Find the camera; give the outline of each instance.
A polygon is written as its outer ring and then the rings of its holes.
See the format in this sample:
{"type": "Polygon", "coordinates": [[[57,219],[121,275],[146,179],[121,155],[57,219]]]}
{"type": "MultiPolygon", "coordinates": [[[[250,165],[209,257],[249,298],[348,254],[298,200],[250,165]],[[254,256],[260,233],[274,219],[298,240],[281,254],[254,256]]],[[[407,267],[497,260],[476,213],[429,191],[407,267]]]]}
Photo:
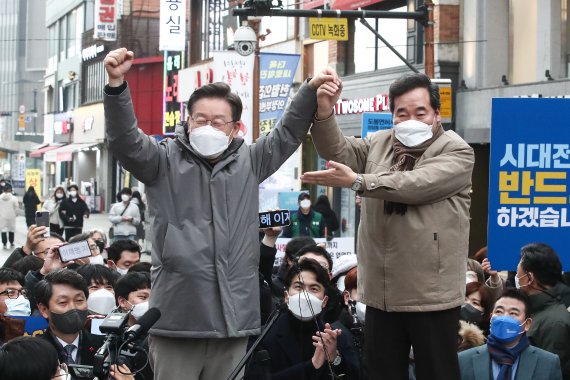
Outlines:
{"type": "Polygon", "coordinates": [[[245,56],[252,54],[255,50],[257,45],[257,37],[255,31],[251,27],[247,26],[240,26],[236,31],[234,35],[234,48],[240,55],[245,56]]]}

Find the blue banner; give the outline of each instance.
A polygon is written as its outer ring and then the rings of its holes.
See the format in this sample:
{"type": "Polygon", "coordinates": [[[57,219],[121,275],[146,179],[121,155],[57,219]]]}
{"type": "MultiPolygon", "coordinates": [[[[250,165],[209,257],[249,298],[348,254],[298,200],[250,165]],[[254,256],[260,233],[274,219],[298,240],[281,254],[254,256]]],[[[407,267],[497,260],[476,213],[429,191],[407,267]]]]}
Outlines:
{"type": "Polygon", "coordinates": [[[393,126],[392,113],[378,113],[364,112],[362,115],[362,132],[361,137],[366,138],[369,133],[378,132],[376,131],[387,129],[391,129],[393,126]]]}
{"type": "Polygon", "coordinates": [[[45,318],[41,317],[27,316],[29,317],[11,316],[11,318],[23,319],[25,320],[24,331],[24,335],[29,336],[33,336],[42,335],[48,327],[48,322],[45,318]]]}
{"type": "Polygon", "coordinates": [[[260,89],[259,87],[259,128],[260,136],[269,133],[275,125],[281,116],[287,104],[291,86],[293,81],[298,64],[300,56],[296,54],[261,53],[259,57],[260,89]]]}
{"type": "Polygon", "coordinates": [[[568,181],[570,169],[570,130],[567,125],[570,118],[570,99],[546,99],[542,98],[522,99],[501,98],[493,99],[491,139],[488,239],[488,252],[493,268],[500,270],[515,270],[520,259],[520,249],[528,243],[537,242],[545,243],[553,247],[560,257],[565,271],[570,270],[570,234],[569,193],[568,181]]]}

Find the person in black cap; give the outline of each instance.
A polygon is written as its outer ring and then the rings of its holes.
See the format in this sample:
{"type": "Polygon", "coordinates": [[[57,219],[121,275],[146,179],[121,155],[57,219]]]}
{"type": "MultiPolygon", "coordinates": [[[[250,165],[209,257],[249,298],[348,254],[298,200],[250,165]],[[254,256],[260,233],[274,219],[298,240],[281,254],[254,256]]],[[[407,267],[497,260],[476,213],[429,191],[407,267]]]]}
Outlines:
{"type": "Polygon", "coordinates": [[[326,225],[322,214],[313,210],[311,206],[311,198],[308,192],[301,192],[298,198],[299,210],[291,216],[291,224],[284,231],[282,236],[292,238],[300,236],[308,236],[314,238],[320,238],[325,237],[325,227],[326,225]]]}
{"type": "Polygon", "coordinates": [[[68,241],[74,236],[82,233],[83,223],[84,217],[88,218],[90,213],[87,205],[79,196],[78,191],[79,189],[77,185],[73,184],[68,187],[68,195],[70,196],[62,201],[59,210],[60,216],[64,223],[65,239],[68,241]]]}

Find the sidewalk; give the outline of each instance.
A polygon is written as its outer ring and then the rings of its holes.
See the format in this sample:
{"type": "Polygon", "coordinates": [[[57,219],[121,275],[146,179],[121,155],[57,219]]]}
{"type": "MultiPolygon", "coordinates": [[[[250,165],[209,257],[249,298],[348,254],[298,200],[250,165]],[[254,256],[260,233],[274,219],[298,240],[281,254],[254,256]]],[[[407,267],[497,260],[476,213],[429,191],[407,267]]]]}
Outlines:
{"type": "MultiPolygon", "coordinates": [[[[107,233],[111,225],[108,219],[108,213],[98,213],[96,214],[91,214],[89,218],[84,220],[84,224],[83,231],[88,231],[92,229],[100,229],[107,233]]],[[[24,216],[18,216],[16,221],[15,242],[14,241],[16,247],[20,247],[25,243],[27,231],[27,228],[24,216]]],[[[14,249],[3,250],[0,246],[0,267],[4,263],[13,250],[14,249]]],[[[142,256],[143,261],[148,261],[150,256],[144,255],[142,256]]],[[[150,249],[150,243],[148,243],[146,248],[150,249]]]]}

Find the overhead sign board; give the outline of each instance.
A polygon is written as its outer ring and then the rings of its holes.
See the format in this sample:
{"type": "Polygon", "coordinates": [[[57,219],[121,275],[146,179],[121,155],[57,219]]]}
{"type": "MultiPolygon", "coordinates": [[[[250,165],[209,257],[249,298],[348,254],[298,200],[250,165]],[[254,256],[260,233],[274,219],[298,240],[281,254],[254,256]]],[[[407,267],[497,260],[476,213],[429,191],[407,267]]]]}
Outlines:
{"type": "Polygon", "coordinates": [[[330,40],[337,40],[348,41],[348,22],[346,18],[309,18],[309,34],[311,39],[330,40]]]}

